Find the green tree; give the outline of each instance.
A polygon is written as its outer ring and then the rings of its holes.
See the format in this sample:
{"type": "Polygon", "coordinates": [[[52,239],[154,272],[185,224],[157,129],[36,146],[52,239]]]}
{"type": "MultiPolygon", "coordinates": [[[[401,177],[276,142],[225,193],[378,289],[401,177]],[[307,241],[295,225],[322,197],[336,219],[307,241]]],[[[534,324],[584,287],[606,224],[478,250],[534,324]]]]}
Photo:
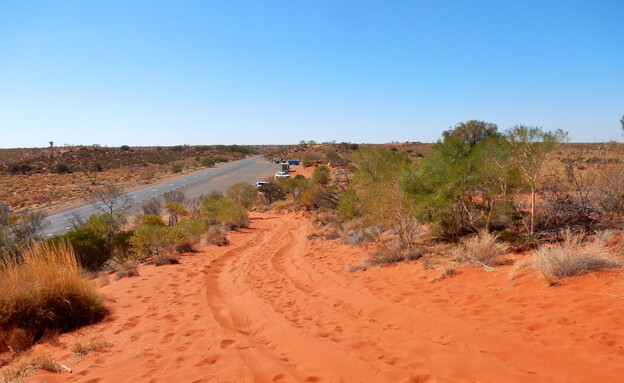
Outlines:
{"type": "Polygon", "coordinates": [[[331,180],[331,173],[328,167],[323,165],[316,168],[313,173],[312,178],[316,183],[320,185],[324,185],[324,186],[329,184],[331,180]]]}
{"type": "Polygon", "coordinates": [[[278,200],[284,199],[285,196],[281,186],[275,183],[269,183],[261,185],[257,190],[262,193],[270,204],[278,200]]]}
{"type": "Polygon", "coordinates": [[[498,129],[496,124],[475,120],[470,120],[470,121],[458,123],[454,128],[443,132],[443,136],[444,140],[454,138],[466,143],[471,147],[490,138],[499,136],[497,129],[498,129]]]}
{"type": "Polygon", "coordinates": [[[553,132],[549,131],[544,131],[538,127],[531,127],[519,125],[509,129],[506,133],[506,137],[509,143],[509,147],[514,163],[520,171],[522,177],[528,186],[530,194],[530,220],[527,226],[528,235],[530,239],[534,238],[535,231],[536,199],[536,189],[546,163],[550,155],[560,143],[567,141],[567,132],[559,130],[553,132]]]}
{"type": "Polygon", "coordinates": [[[239,204],[245,208],[245,209],[249,209],[256,201],[258,197],[258,190],[253,186],[247,183],[237,183],[229,187],[226,192],[226,196],[231,200],[239,204]]]}

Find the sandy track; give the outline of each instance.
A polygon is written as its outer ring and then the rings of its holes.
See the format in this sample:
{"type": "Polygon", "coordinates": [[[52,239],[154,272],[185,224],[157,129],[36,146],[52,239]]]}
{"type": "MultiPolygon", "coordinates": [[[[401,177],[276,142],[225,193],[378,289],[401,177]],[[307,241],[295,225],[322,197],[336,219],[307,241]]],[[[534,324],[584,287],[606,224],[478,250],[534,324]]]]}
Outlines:
{"type": "Polygon", "coordinates": [[[621,330],[624,316],[621,297],[623,286],[619,275],[606,274],[602,280],[587,276],[555,290],[530,277],[508,282],[506,272],[487,273],[466,268],[460,275],[434,284],[429,281],[440,272],[426,271],[412,263],[348,274],[344,268],[359,262],[362,251],[332,242],[307,240],[312,226],[298,214],[253,214],[250,228],[230,234],[231,245],[221,248],[209,247],[195,254],[183,257],[181,265],[142,268],[140,277],[119,280],[103,288],[114,312],[109,321],[60,337],[60,345],[43,347],[55,357],[74,369],[74,374],[56,375],[42,371],[30,381],[133,382],[445,382],[471,381],[488,382],[616,382],[624,376],[624,350],[621,330]],[[71,341],[96,334],[116,342],[110,351],[77,358],[67,350],[71,341]]]}

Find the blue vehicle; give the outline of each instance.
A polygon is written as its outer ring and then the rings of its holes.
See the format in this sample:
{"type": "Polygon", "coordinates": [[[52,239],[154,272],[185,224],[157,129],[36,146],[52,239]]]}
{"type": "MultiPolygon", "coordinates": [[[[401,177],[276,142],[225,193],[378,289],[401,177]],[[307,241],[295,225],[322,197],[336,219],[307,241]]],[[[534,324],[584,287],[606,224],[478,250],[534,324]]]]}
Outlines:
{"type": "Polygon", "coordinates": [[[299,161],[297,160],[289,160],[287,161],[289,165],[299,165],[299,161]]]}

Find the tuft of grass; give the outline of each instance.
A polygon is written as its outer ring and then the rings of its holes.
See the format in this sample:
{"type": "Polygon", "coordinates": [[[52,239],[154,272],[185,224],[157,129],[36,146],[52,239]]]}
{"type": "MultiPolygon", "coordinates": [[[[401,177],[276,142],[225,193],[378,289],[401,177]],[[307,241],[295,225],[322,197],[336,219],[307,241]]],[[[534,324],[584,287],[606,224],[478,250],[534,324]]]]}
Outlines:
{"type": "Polygon", "coordinates": [[[480,231],[478,234],[465,238],[462,241],[452,252],[453,259],[459,263],[468,263],[479,266],[486,265],[494,265],[499,263],[499,257],[507,251],[507,246],[498,242],[498,235],[490,233],[486,231],[480,231]]]}
{"type": "Polygon", "coordinates": [[[105,306],[105,302],[95,286],[81,277],[81,271],[72,248],[67,242],[62,241],[57,243],[44,243],[40,245],[33,244],[23,249],[19,260],[10,258],[0,261],[0,332],[21,330],[28,334],[32,334],[32,341],[35,342],[42,338],[47,331],[64,332],[78,327],[96,322],[103,318],[108,312],[105,306]]]}
{"type": "Polygon", "coordinates": [[[509,273],[509,277],[508,277],[510,281],[513,280],[520,275],[521,275],[522,270],[528,269],[531,265],[531,261],[526,259],[522,259],[524,260],[516,260],[512,269],[511,269],[509,273]]]}
{"type": "Polygon", "coordinates": [[[180,263],[178,257],[171,255],[160,255],[155,258],[153,262],[155,266],[161,266],[171,264],[178,264],[180,263]]]}
{"type": "Polygon", "coordinates": [[[85,340],[79,340],[72,343],[70,347],[75,356],[82,357],[87,355],[91,352],[96,351],[96,352],[103,351],[113,346],[113,341],[101,339],[100,337],[92,337],[85,340]]]}
{"type": "Polygon", "coordinates": [[[60,373],[62,366],[53,360],[49,355],[42,353],[36,353],[21,358],[0,369],[0,383],[10,383],[20,381],[27,376],[32,374],[42,369],[57,373],[60,373]]]}
{"type": "Polygon", "coordinates": [[[582,244],[583,234],[574,234],[569,231],[562,232],[563,240],[561,243],[541,246],[534,255],[532,261],[532,267],[551,285],[556,284],[562,278],[575,276],[595,271],[622,267],[622,262],[618,259],[610,254],[604,247],[597,243],[582,244]]]}

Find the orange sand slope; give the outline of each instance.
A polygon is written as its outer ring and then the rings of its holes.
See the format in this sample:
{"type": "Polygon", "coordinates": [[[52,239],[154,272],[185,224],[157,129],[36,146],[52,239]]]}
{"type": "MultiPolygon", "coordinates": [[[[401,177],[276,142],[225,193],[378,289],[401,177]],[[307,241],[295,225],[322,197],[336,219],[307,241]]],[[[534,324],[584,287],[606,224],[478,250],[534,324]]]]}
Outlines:
{"type": "Polygon", "coordinates": [[[604,273],[570,280],[566,285],[552,288],[530,275],[508,281],[508,269],[501,268],[491,273],[467,267],[451,278],[432,283],[441,271],[423,270],[419,262],[350,273],[345,272],[346,267],[361,263],[362,251],[336,242],[310,241],[307,236],[313,228],[303,217],[293,214],[252,214],[251,228],[228,234],[232,244],[224,248],[208,247],[197,253],[182,257],[180,265],[141,267],[139,277],[122,279],[102,288],[114,313],[108,321],[61,337],[59,345],[42,347],[74,372],[59,375],[42,371],[26,380],[53,382],[453,382],[615,382],[624,380],[622,277],[617,273],[604,273]],[[78,358],[68,350],[72,341],[95,335],[114,342],[112,349],[78,358]]]}

